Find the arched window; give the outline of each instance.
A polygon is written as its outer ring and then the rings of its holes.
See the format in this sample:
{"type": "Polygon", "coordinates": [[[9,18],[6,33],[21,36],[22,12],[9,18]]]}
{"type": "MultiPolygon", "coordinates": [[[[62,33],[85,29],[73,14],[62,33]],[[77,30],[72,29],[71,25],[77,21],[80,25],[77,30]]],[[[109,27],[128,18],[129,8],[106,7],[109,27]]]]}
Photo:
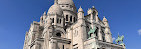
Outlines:
{"type": "Polygon", "coordinates": [[[102,33],[102,38],[105,43],[106,39],[105,41],[105,35],[103,31],[101,31],[102,33]]]}
{"type": "Polygon", "coordinates": [[[66,15],[66,21],[68,21],[68,15],[66,15]]]}
{"type": "Polygon", "coordinates": [[[63,49],[64,49],[64,45],[63,44],[63,49]]]}
{"type": "Polygon", "coordinates": [[[66,7],[68,7],[67,5],[66,7]]]}
{"type": "Polygon", "coordinates": [[[52,23],[54,23],[54,17],[52,20],[52,23]]]}
{"type": "Polygon", "coordinates": [[[57,23],[59,23],[59,18],[57,18],[57,23]]]}
{"type": "Polygon", "coordinates": [[[96,49],[101,49],[99,48],[98,48],[96,49]]]}
{"type": "Polygon", "coordinates": [[[77,18],[74,19],[77,21],[77,18]]]}
{"type": "Polygon", "coordinates": [[[61,20],[60,18],[60,22],[61,24],[61,20]]]}
{"type": "Polygon", "coordinates": [[[62,7],[64,7],[63,5],[62,7]]]}
{"type": "Polygon", "coordinates": [[[61,37],[61,33],[57,33],[56,35],[57,37],[61,37]]]}
{"type": "Polygon", "coordinates": [[[95,33],[98,38],[98,31],[99,29],[98,26],[95,32],[95,33]]]}
{"type": "Polygon", "coordinates": [[[72,23],[72,16],[70,16],[70,20],[72,23]]]}
{"type": "MultiPolygon", "coordinates": [[[[88,23],[86,27],[86,32],[89,32],[90,30],[88,23]]],[[[86,37],[89,38],[89,36],[86,37]]],[[[88,34],[87,33],[87,35],[88,35],[88,34]]]]}
{"type": "Polygon", "coordinates": [[[73,18],[74,22],[76,21],[75,17],[73,18]]]}

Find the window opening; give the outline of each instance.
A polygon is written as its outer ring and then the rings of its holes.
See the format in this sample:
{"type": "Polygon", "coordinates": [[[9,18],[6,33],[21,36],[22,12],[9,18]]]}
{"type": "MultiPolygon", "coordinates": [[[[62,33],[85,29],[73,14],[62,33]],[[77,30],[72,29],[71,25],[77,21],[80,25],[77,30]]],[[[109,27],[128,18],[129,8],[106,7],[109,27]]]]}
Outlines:
{"type": "Polygon", "coordinates": [[[72,16],[70,16],[70,20],[72,23],[72,16]]]}
{"type": "Polygon", "coordinates": [[[66,21],[68,21],[68,15],[66,15],[66,21]]]}
{"type": "Polygon", "coordinates": [[[57,23],[59,23],[59,18],[57,18],[57,23]]]}

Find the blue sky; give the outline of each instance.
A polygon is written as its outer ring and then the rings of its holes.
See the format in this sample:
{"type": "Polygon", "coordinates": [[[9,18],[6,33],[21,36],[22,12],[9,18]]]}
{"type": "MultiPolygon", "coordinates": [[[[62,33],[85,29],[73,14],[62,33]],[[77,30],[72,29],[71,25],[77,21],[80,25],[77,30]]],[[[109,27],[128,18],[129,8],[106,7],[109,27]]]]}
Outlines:
{"type": "MultiPolygon", "coordinates": [[[[110,26],[112,34],[114,38],[117,38],[118,34],[123,35],[125,36],[124,41],[124,42],[126,45],[127,49],[140,49],[141,43],[141,9],[141,0],[74,0],[75,6],[76,4],[77,10],[81,5],[85,13],[85,15],[87,14],[87,10],[93,6],[98,10],[100,19],[104,18],[103,17],[104,15],[108,19],[110,26]]],[[[52,0],[0,0],[0,49],[21,49],[23,48],[25,33],[29,29],[30,25],[33,21],[39,21],[40,17],[43,13],[44,11],[48,10],[51,5],[52,5],[54,1],[52,0]]]]}

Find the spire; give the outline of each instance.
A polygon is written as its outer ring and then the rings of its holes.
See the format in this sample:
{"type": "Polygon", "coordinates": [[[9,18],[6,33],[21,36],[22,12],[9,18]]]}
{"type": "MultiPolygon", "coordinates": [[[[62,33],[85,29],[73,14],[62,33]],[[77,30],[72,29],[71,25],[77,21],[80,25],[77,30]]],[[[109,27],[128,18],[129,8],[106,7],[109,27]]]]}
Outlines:
{"type": "Polygon", "coordinates": [[[105,17],[104,15],[103,22],[105,25],[105,26],[109,28],[109,26],[108,21],[105,17]]]}
{"type": "Polygon", "coordinates": [[[44,11],[43,15],[46,15],[46,11],[44,11]]]}
{"type": "Polygon", "coordinates": [[[93,9],[91,8],[89,8],[87,12],[88,14],[92,14],[93,13],[93,9]]]}
{"type": "Polygon", "coordinates": [[[105,16],[104,15],[103,22],[107,22],[107,20],[105,16]]]}
{"type": "Polygon", "coordinates": [[[54,4],[58,4],[58,0],[54,0],[54,4]]]}
{"type": "Polygon", "coordinates": [[[80,5],[80,9],[79,7],[78,12],[83,12],[83,10],[80,5]]]}
{"type": "Polygon", "coordinates": [[[82,8],[81,9],[81,5],[80,8],[78,10],[77,16],[78,14],[78,19],[80,19],[84,18],[84,12],[82,8]]]}

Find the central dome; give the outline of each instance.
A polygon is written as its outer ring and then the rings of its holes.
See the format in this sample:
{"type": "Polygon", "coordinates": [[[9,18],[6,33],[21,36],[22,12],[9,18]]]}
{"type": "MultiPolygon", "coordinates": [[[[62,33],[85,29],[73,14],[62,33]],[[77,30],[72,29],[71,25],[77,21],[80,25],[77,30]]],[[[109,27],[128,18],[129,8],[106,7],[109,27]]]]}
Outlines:
{"type": "Polygon", "coordinates": [[[73,0],[58,0],[58,4],[68,4],[74,6],[74,4],[73,0]]]}
{"type": "Polygon", "coordinates": [[[58,4],[55,4],[51,6],[48,11],[48,14],[55,14],[62,15],[63,13],[63,11],[58,4]]]}
{"type": "Polygon", "coordinates": [[[77,13],[77,10],[73,1],[74,0],[57,0],[57,3],[60,5],[61,9],[65,10],[74,11],[72,12],[77,13]]]}

